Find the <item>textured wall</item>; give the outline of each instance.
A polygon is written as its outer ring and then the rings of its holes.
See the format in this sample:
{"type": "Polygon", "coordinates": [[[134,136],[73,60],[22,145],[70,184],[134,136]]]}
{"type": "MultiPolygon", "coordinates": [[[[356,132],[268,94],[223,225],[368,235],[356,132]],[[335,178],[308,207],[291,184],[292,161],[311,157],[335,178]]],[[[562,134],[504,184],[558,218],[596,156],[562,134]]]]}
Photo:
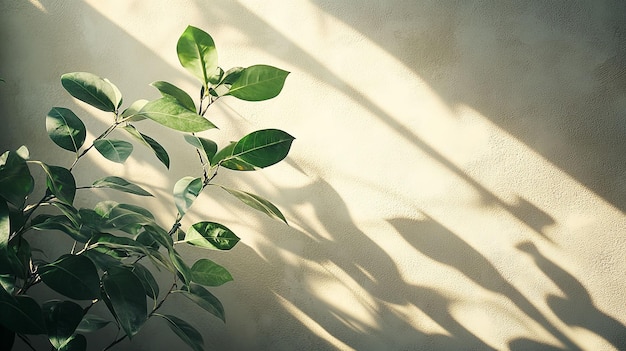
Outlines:
{"type": "MultiPolygon", "coordinates": [[[[257,104],[224,99],[213,107],[212,118],[225,132],[207,131],[204,136],[221,140],[267,126],[283,129],[296,137],[289,161],[252,175],[220,175],[218,180],[260,193],[278,205],[288,217],[290,228],[250,211],[218,193],[203,194],[184,226],[210,216],[232,228],[244,240],[231,253],[211,253],[210,258],[229,268],[236,281],[212,290],[226,305],[227,324],[196,310],[185,301],[172,299],[165,307],[171,311],[190,311],[186,318],[202,331],[211,350],[601,350],[626,349],[626,161],[626,3],[618,0],[558,1],[297,0],[289,1],[114,0],[106,1],[21,0],[0,2],[0,85],[2,150],[28,143],[34,158],[67,165],[70,155],[49,153],[53,145],[46,135],[43,118],[51,106],[69,106],[82,116],[94,133],[105,127],[105,117],[70,99],[60,86],[59,77],[64,72],[87,71],[109,78],[120,87],[127,101],[158,96],[148,83],[163,79],[191,89],[194,80],[178,66],[174,43],[189,23],[204,29],[215,38],[222,67],[266,63],[292,71],[283,92],[277,99],[257,104]]],[[[163,216],[165,226],[171,219],[171,187],[179,177],[198,174],[191,150],[158,126],[146,129],[176,156],[168,173],[143,150],[123,168],[94,155],[77,169],[83,183],[101,176],[104,170],[136,180],[166,199],[149,207],[163,216]]],[[[177,349],[181,344],[160,321],[150,321],[132,344],[120,343],[119,350],[177,349]]],[[[87,205],[97,200],[84,193],[78,199],[87,205]]],[[[185,250],[192,258],[207,254],[203,251],[185,250]]]]}

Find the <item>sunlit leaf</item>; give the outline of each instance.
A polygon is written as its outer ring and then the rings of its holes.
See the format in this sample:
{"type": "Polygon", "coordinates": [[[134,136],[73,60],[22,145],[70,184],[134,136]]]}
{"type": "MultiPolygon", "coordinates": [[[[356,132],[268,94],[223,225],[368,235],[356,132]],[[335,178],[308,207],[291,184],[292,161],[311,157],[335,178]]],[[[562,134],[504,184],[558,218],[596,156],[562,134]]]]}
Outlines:
{"type": "Polygon", "coordinates": [[[130,338],[137,334],[141,327],[147,319],[147,306],[146,293],[140,280],[130,269],[121,267],[111,267],[103,277],[102,280],[104,291],[111,304],[116,319],[126,334],[130,338]]]}
{"type": "Polygon", "coordinates": [[[61,80],[62,86],[74,97],[92,106],[104,111],[113,112],[116,110],[118,97],[115,90],[110,83],[106,81],[102,78],[90,73],[84,72],[75,72],[62,75],[61,80]]]}
{"type": "Polygon", "coordinates": [[[278,219],[286,223],[287,222],[284,216],[281,212],[277,207],[267,200],[257,195],[242,191],[225,187],[223,186],[219,186],[223,189],[240,200],[247,205],[259,211],[264,213],[272,218],[278,219]]]}
{"type": "Polygon", "coordinates": [[[158,159],[162,163],[169,169],[170,161],[169,156],[167,152],[164,147],[155,140],[148,136],[144,134],[139,132],[133,125],[129,125],[122,128],[126,131],[132,136],[146,146],[151,149],[158,159]]]}
{"type": "Polygon", "coordinates": [[[207,221],[199,222],[191,226],[187,232],[184,240],[182,241],[191,245],[209,249],[224,250],[229,250],[235,246],[240,240],[231,230],[221,224],[207,221]]]}
{"type": "Polygon", "coordinates": [[[225,322],[225,314],[224,309],[222,304],[217,297],[216,297],[203,287],[197,284],[192,283],[188,286],[180,290],[173,291],[176,293],[179,293],[188,298],[194,302],[202,308],[220,319],[225,322]]]}
{"type": "Polygon", "coordinates": [[[64,347],[72,338],[72,337],[83,317],[83,310],[81,306],[71,301],[53,301],[55,300],[46,302],[42,306],[42,310],[50,343],[57,349],[64,347]]]}
{"type": "Polygon", "coordinates": [[[211,140],[199,137],[194,135],[187,134],[183,137],[188,143],[195,147],[202,152],[207,159],[210,164],[212,164],[212,160],[215,155],[217,151],[217,144],[211,140]]]}
{"type": "Polygon", "coordinates": [[[42,281],[52,289],[70,298],[78,300],[91,300],[100,296],[100,280],[95,266],[89,258],[79,255],[71,255],[67,254],[62,256],[54,262],[40,267],[38,270],[42,281]]]}
{"type": "Polygon", "coordinates": [[[120,119],[125,120],[129,122],[134,122],[141,121],[147,117],[139,115],[139,113],[143,107],[150,101],[143,99],[141,99],[134,102],[126,109],[120,114],[120,119]]]}
{"type": "Polygon", "coordinates": [[[189,111],[195,112],[196,108],[192,98],[183,90],[170,83],[163,81],[157,81],[150,84],[159,90],[163,96],[170,96],[176,99],[182,106],[186,107],[189,111]]]}
{"type": "Polygon", "coordinates": [[[128,181],[120,177],[114,176],[108,176],[94,181],[92,186],[95,188],[108,188],[142,196],[154,196],[139,186],[128,181]]]}
{"type": "Polygon", "coordinates": [[[244,69],[233,83],[227,95],[233,96],[242,100],[251,101],[260,101],[270,99],[278,95],[281,91],[287,77],[290,72],[274,67],[266,65],[254,65],[244,69]]]}
{"type": "Polygon", "coordinates": [[[86,128],[82,121],[70,110],[66,108],[54,107],[48,112],[46,119],[46,128],[49,136],[55,144],[66,150],[76,152],[82,147],[86,136],[86,128]]]}
{"type": "Polygon", "coordinates": [[[110,85],[113,90],[114,94],[114,100],[111,100],[115,103],[116,109],[120,107],[123,101],[122,93],[116,85],[112,83],[109,79],[105,78],[104,77],[104,81],[110,85]]]}
{"type": "Polygon", "coordinates": [[[199,259],[191,266],[192,281],[201,285],[208,286],[219,286],[225,283],[233,280],[231,274],[222,266],[208,259],[199,259]]]}
{"type": "Polygon", "coordinates": [[[174,98],[170,96],[166,96],[159,99],[151,101],[140,111],[139,115],[149,118],[162,125],[178,131],[189,132],[198,132],[214,128],[216,128],[209,120],[188,109],[174,98]]]}
{"type": "Polygon", "coordinates": [[[125,141],[112,139],[101,139],[93,141],[94,146],[99,152],[103,156],[111,161],[118,163],[124,163],[133,151],[133,147],[131,143],[125,141]]]}
{"type": "Polygon", "coordinates": [[[208,86],[210,76],[211,77],[218,67],[218,57],[214,42],[210,35],[202,30],[192,26],[188,26],[179,38],[177,45],[177,54],[181,65],[202,82],[204,86],[208,86]]]}
{"type": "MultiPolygon", "coordinates": [[[[232,151],[230,155],[220,155],[225,157],[221,160],[221,165],[227,168],[235,170],[247,171],[270,166],[281,161],[286,157],[295,138],[287,133],[283,131],[275,129],[266,129],[253,132],[245,136],[241,139],[232,147],[232,151]]],[[[216,156],[214,162],[217,162],[220,158],[216,156]]]]}
{"type": "Polygon", "coordinates": [[[202,190],[203,184],[201,178],[196,178],[187,176],[182,178],[178,181],[176,183],[173,190],[174,201],[180,215],[183,216],[191,206],[195,200],[202,190]]]}

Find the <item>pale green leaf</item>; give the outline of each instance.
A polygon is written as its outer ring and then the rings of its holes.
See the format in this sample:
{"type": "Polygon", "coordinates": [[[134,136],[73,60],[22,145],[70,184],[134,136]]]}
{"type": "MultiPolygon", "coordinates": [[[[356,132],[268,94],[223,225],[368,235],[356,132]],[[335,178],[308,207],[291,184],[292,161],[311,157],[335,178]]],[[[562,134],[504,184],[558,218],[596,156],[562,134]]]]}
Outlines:
{"type": "Polygon", "coordinates": [[[239,74],[236,81],[234,81],[227,95],[233,96],[242,100],[251,101],[259,101],[271,99],[280,93],[284,85],[287,76],[290,72],[274,67],[266,65],[255,65],[246,68],[239,74]]]}
{"type": "Polygon", "coordinates": [[[192,281],[198,284],[206,286],[219,286],[225,283],[233,280],[231,274],[222,266],[208,259],[199,259],[191,266],[192,281]]]}
{"type": "Polygon", "coordinates": [[[211,140],[199,137],[194,135],[187,134],[183,137],[187,142],[195,147],[201,151],[207,159],[210,165],[212,164],[212,160],[217,152],[217,144],[211,140]]]}
{"type": "Polygon", "coordinates": [[[180,179],[175,185],[173,191],[174,201],[180,215],[183,216],[191,206],[197,197],[200,193],[203,187],[202,179],[187,176],[180,179]]]}
{"type": "Polygon", "coordinates": [[[214,73],[218,67],[218,57],[214,42],[210,35],[202,30],[192,26],[188,26],[179,38],[177,45],[177,55],[182,66],[186,69],[194,76],[199,79],[204,86],[208,86],[209,79],[214,73]]]}
{"type": "Polygon", "coordinates": [[[110,83],[102,78],[90,73],[84,72],[75,72],[62,75],[61,80],[62,86],[74,97],[92,106],[104,111],[113,112],[116,110],[118,97],[115,90],[110,83]]]}
{"type": "Polygon", "coordinates": [[[149,118],[162,125],[178,131],[189,132],[198,132],[214,128],[217,128],[210,121],[194,112],[189,110],[174,98],[170,96],[166,96],[159,99],[151,101],[140,111],[139,115],[149,118]]]}
{"type": "Polygon", "coordinates": [[[133,147],[131,143],[125,141],[112,139],[102,139],[93,141],[94,146],[99,152],[103,156],[109,160],[118,163],[124,163],[133,151],[133,147]]]}
{"type": "Polygon", "coordinates": [[[128,181],[120,177],[114,176],[109,176],[102,178],[95,181],[92,186],[95,188],[108,188],[142,196],[154,196],[147,191],[139,186],[128,181]]]}
{"type": "Polygon", "coordinates": [[[285,217],[277,207],[267,200],[257,195],[242,191],[225,187],[223,186],[219,186],[223,189],[229,193],[234,196],[247,205],[259,211],[264,213],[270,217],[281,220],[287,224],[285,217]]]}
{"type": "Polygon", "coordinates": [[[195,112],[196,108],[192,98],[183,90],[170,83],[163,81],[157,81],[150,84],[158,89],[164,97],[168,96],[172,97],[178,101],[182,106],[186,107],[189,111],[195,112]]]}

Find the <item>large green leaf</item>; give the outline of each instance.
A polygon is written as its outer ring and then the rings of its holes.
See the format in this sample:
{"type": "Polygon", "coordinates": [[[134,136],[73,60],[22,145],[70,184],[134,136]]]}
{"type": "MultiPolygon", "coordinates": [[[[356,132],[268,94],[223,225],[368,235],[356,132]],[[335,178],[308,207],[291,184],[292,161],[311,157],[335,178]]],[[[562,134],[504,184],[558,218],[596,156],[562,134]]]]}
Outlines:
{"type": "Polygon", "coordinates": [[[0,195],[8,202],[21,209],[24,204],[26,197],[34,190],[34,180],[24,158],[17,151],[6,151],[0,158],[0,195]]]}
{"type": "Polygon", "coordinates": [[[248,171],[267,167],[279,162],[286,157],[290,149],[294,137],[283,131],[275,129],[266,129],[253,132],[245,136],[236,143],[232,148],[229,155],[222,153],[218,153],[214,159],[214,163],[221,162],[222,166],[233,170],[248,171]]]}
{"type": "Polygon", "coordinates": [[[45,325],[43,320],[40,306],[34,299],[26,295],[12,296],[0,286],[0,324],[12,331],[22,334],[43,334],[46,332],[45,325]]]}
{"type": "Polygon", "coordinates": [[[203,344],[204,342],[201,334],[193,327],[188,323],[184,321],[177,317],[170,315],[165,315],[157,313],[153,314],[164,319],[168,322],[169,327],[174,331],[177,336],[195,351],[203,351],[203,344]]]}
{"type": "Polygon", "coordinates": [[[139,113],[143,107],[150,101],[143,99],[141,99],[134,102],[126,109],[122,112],[120,116],[120,120],[125,120],[129,122],[133,122],[140,121],[147,117],[139,115],[139,113]]]}
{"type": "Polygon", "coordinates": [[[117,107],[118,95],[115,88],[108,82],[102,78],[90,73],[84,72],[75,72],[62,75],[61,80],[62,85],[72,96],[101,110],[109,112],[114,112],[117,107]]]}
{"type": "Polygon", "coordinates": [[[140,280],[130,269],[122,267],[113,267],[106,272],[102,279],[103,288],[106,295],[111,304],[112,312],[120,325],[128,337],[131,338],[136,334],[147,319],[147,306],[146,293],[140,280]]]}
{"type": "Polygon", "coordinates": [[[151,272],[144,266],[139,263],[134,263],[132,269],[133,273],[138,277],[142,284],[146,292],[147,296],[154,300],[158,299],[159,291],[159,286],[151,272]]]}
{"type": "Polygon", "coordinates": [[[240,240],[231,230],[221,224],[207,221],[199,222],[191,226],[187,232],[185,238],[182,242],[185,242],[191,245],[209,249],[224,250],[229,250],[235,246],[240,240]]]}
{"type": "Polygon", "coordinates": [[[75,180],[72,174],[68,169],[58,166],[49,166],[44,170],[47,174],[47,186],[51,193],[55,195],[59,201],[72,206],[75,197],[76,189],[76,185],[75,180]]]}
{"type": "Polygon", "coordinates": [[[191,206],[195,200],[202,190],[203,186],[202,178],[196,178],[187,176],[182,178],[178,181],[176,183],[173,190],[174,201],[180,215],[183,216],[191,206]]]}
{"type": "Polygon", "coordinates": [[[80,323],[76,329],[76,332],[83,333],[88,333],[96,331],[103,328],[110,323],[110,321],[93,314],[86,314],[82,319],[80,323]]]}
{"type": "Polygon", "coordinates": [[[60,301],[55,300],[46,302],[42,306],[42,310],[50,343],[57,349],[64,347],[72,338],[83,317],[83,310],[81,306],[71,301],[60,301]]]}
{"type": "Polygon", "coordinates": [[[139,186],[128,181],[120,177],[114,176],[108,176],[97,180],[91,185],[95,188],[108,188],[142,196],[154,196],[144,189],[139,186]]]}
{"type": "Polygon", "coordinates": [[[247,205],[268,215],[269,217],[281,220],[287,224],[285,217],[277,207],[267,200],[257,195],[242,191],[225,187],[223,186],[219,186],[223,189],[240,200],[247,205]]]}
{"type": "Polygon", "coordinates": [[[266,65],[255,65],[246,68],[238,75],[237,79],[232,85],[227,95],[233,96],[242,100],[251,101],[260,101],[270,99],[278,95],[281,91],[284,85],[286,78],[290,72],[274,67],[266,65]]]}
{"type": "Polygon", "coordinates": [[[175,130],[186,132],[198,132],[214,128],[216,128],[209,120],[188,109],[177,100],[170,96],[166,96],[159,99],[151,101],[144,106],[139,115],[149,118],[160,124],[175,130]]]}
{"type": "Polygon", "coordinates": [[[132,136],[146,146],[152,150],[162,164],[163,163],[169,170],[170,161],[169,156],[167,152],[163,146],[156,141],[150,137],[144,134],[139,132],[133,125],[129,125],[122,128],[126,131],[132,136]]]}
{"type": "Polygon", "coordinates": [[[219,318],[225,322],[225,314],[224,309],[222,304],[217,297],[216,297],[203,287],[197,284],[192,283],[188,286],[180,290],[172,291],[175,293],[179,293],[188,298],[194,302],[199,306],[210,313],[219,318]]]}
{"type": "Polygon", "coordinates": [[[70,109],[58,107],[53,107],[48,113],[46,119],[46,128],[49,136],[55,144],[69,151],[77,152],[84,143],[86,135],[86,129],[83,123],[70,109]]]}
{"type": "Polygon", "coordinates": [[[62,256],[55,262],[38,267],[38,271],[43,282],[52,289],[70,298],[78,300],[91,300],[100,296],[100,281],[96,267],[89,258],[79,255],[71,255],[67,254],[62,256]]]}
{"type": "Polygon", "coordinates": [[[222,266],[208,259],[200,259],[195,262],[191,268],[192,280],[194,282],[206,286],[219,286],[225,283],[233,280],[231,274],[222,266]]]}
{"type": "Polygon", "coordinates": [[[211,140],[199,137],[194,135],[187,134],[183,137],[187,142],[195,147],[202,152],[210,164],[212,164],[212,160],[217,152],[217,144],[211,140]]]}
{"type": "Polygon", "coordinates": [[[188,26],[179,38],[177,45],[177,54],[181,65],[202,82],[204,86],[208,86],[210,76],[211,77],[218,67],[218,57],[214,42],[210,35],[202,30],[192,26],[188,26]]]}
{"type": "Polygon", "coordinates": [[[111,161],[118,163],[124,163],[133,151],[133,147],[131,143],[125,141],[112,139],[101,139],[93,141],[94,146],[99,152],[103,156],[111,161]]]}
{"type": "Polygon", "coordinates": [[[195,112],[196,108],[192,98],[183,90],[170,83],[163,81],[157,81],[150,84],[158,89],[164,97],[166,96],[170,96],[174,98],[182,105],[192,112],[195,112]]]}

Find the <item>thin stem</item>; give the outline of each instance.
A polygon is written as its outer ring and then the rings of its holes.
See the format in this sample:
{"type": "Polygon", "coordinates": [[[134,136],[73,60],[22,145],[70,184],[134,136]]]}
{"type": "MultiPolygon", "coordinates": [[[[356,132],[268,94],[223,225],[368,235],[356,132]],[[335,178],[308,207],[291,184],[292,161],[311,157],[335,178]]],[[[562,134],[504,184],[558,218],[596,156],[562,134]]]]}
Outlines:
{"type": "Polygon", "coordinates": [[[111,348],[122,341],[127,338],[127,335],[125,333],[124,335],[120,337],[115,340],[110,344],[101,351],[104,351],[109,350],[111,348]]]}
{"type": "Polygon", "coordinates": [[[84,150],[83,149],[82,153],[78,154],[72,165],[70,166],[69,170],[72,171],[72,170],[75,166],[79,160],[81,158],[90,150],[94,147],[95,143],[95,141],[102,139],[109,135],[120,123],[123,123],[121,121],[117,121],[117,113],[116,115],[116,122],[108,127],[103,133],[96,138],[94,140],[91,145],[84,150]]]}
{"type": "Polygon", "coordinates": [[[148,318],[152,317],[162,306],[163,304],[169,296],[177,287],[177,279],[175,274],[174,277],[174,281],[172,285],[166,294],[163,298],[153,309],[148,316],[148,318]]]}

